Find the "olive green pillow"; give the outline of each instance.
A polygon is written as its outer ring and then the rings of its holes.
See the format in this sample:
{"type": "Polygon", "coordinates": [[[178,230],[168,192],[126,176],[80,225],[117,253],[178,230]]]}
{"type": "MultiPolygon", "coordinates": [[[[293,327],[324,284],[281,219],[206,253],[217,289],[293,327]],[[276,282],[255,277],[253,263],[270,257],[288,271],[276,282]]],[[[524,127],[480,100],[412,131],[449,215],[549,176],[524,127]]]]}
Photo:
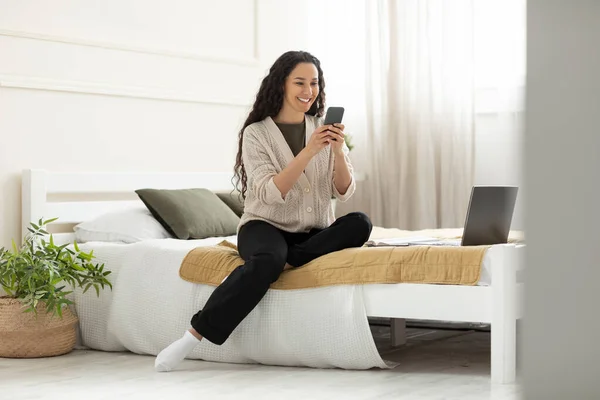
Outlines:
{"type": "Polygon", "coordinates": [[[241,217],[244,211],[244,200],[239,191],[230,192],[232,191],[218,191],[214,193],[235,213],[239,217],[241,217]]]}
{"type": "Polygon", "coordinates": [[[208,189],[198,188],[191,189],[178,189],[174,190],[160,189],[137,189],[136,193],[152,214],[168,232],[178,239],[200,239],[212,237],[235,235],[240,218],[215,194],[208,189]]]}

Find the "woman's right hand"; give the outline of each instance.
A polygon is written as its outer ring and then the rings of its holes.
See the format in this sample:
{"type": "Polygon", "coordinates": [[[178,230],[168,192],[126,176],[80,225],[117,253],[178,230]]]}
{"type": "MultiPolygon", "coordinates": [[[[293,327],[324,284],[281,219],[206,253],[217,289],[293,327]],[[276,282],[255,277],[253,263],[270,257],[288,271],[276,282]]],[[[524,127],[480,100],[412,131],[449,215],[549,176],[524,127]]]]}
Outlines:
{"type": "Polygon", "coordinates": [[[309,157],[312,158],[320,152],[324,148],[330,144],[331,138],[331,134],[328,130],[330,127],[330,125],[324,125],[317,128],[312,134],[304,150],[308,153],[309,157]]]}

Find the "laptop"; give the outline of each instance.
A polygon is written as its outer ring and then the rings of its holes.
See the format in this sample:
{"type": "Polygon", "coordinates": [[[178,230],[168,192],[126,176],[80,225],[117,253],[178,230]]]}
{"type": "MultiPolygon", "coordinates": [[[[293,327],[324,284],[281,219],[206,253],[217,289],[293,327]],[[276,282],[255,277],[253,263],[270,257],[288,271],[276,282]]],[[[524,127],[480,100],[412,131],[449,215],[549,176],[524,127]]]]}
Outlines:
{"type": "Polygon", "coordinates": [[[502,244],[507,243],[517,197],[518,187],[510,186],[474,186],[472,189],[463,231],[462,239],[457,240],[419,237],[411,238],[401,238],[393,240],[381,240],[382,244],[398,246],[420,245],[437,246],[469,246],[502,244]]]}
{"type": "Polygon", "coordinates": [[[507,243],[514,211],[518,191],[518,187],[510,186],[474,186],[472,190],[461,243],[462,246],[492,245],[507,243]]]}

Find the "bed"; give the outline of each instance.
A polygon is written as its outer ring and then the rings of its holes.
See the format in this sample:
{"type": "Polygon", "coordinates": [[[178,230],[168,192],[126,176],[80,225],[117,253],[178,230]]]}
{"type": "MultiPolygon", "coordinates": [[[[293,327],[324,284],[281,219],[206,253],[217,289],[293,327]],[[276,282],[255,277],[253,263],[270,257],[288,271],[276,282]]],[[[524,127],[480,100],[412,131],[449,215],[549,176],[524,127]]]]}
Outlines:
{"type": "MultiPolygon", "coordinates": [[[[472,286],[416,284],[376,284],[362,285],[359,296],[352,297],[368,317],[383,317],[392,319],[392,344],[399,345],[403,343],[404,319],[411,319],[485,323],[491,324],[491,380],[495,383],[510,383],[515,380],[516,364],[516,321],[523,316],[521,302],[524,284],[518,279],[525,246],[518,244],[493,245],[486,253],[480,283],[472,286]]],[[[30,169],[23,171],[22,188],[22,220],[24,231],[31,221],[58,216],[60,225],[50,228],[56,232],[67,227],[67,232],[54,233],[54,240],[60,244],[74,241],[73,225],[106,213],[139,203],[133,192],[142,187],[170,189],[201,187],[211,190],[227,190],[231,188],[231,175],[227,173],[122,173],[59,172],[30,169]]],[[[183,251],[193,244],[175,243],[168,245],[178,247],[183,251]]],[[[168,341],[166,337],[151,345],[158,348],[168,341]]],[[[347,321],[351,324],[357,321],[347,321]]]]}

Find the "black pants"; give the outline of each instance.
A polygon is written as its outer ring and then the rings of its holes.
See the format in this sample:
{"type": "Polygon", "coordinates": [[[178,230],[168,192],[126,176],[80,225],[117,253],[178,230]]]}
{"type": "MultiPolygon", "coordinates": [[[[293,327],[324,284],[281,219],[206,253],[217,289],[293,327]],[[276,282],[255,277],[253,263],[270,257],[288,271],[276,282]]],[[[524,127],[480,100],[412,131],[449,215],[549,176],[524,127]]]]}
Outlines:
{"type": "Polygon", "coordinates": [[[238,247],[240,255],[246,263],[238,267],[215,289],[202,310],[193,316],[190,324],[198,333],[211,342],[219,345],[224,343],[241,321],[251,312],[264,296],[272,283],[276,281],[284,269],[286,262],[295,267],[301,266],[323,255],[348,248],[362,246],[369,238],[372,228],[369,218],[363,213],[354,212],[337,219],[330,227],[323,229],[313,229],[309,232],[293,233],[283,231],[263,221],[250,221],[241,228],[238,237],[238,247]]]}

